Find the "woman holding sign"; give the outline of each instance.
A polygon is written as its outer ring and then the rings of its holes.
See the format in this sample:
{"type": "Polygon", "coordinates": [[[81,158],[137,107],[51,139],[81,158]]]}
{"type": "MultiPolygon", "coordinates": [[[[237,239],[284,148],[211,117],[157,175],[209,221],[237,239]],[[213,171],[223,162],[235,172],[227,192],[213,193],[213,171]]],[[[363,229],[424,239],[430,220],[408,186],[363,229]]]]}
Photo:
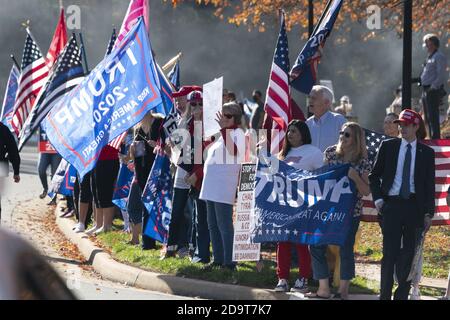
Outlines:
{"type": "MultiPolygon", "coordinates": [[[[362,197],[369,195],[370,191],[368,177],[371,167],[367,158],[367,154],[364,131],[357,123],[349,122],[343,125],[340,135],[338,144],[330,147],[325,150],[325,158],[324,160],[326,164],[341,164],[350,163],[351,167],[348,172],[348,176],[355,184],[358,192],[357,196],[358,200],[355,206],[349,232],[344,246],[340,247],[340,257],[341,261],[339,290],[335,298],[347,300],[350,281],[355,275],[355,268],[354,253],[353,249],[355,241],[355,236],[359,227],[360,220],[363,204],[362,197]]],[[[319,245],[315,246],[311,246],[311,252],[313,267],[314,278],[319,280],[319,288],[317,293],[307,294],[306,297],[327,299],[331,297],[329,282],[329,273],[326,256],[327,245],[319,245]]]]}
{"type": "Polygon", "coordinates": [[[245,139],[244,131],[240,128],[242,116],[242,110],[240,106],[233,102],[223,104],[222,111],[216,114],[216,120],[219,124],[221,128],[220,132],[221,134],[220,138],[215,141],[208,150],[206,160],[204,166],[204,176],[199,199],[206,200],[207,206],[207,219],[214,257],[213,261],[205,270],[215,267],[223,267],[233,271],[236,267],[232,260],[233,242],[234,233],[232,215],[233,217],[233,205],[235,201],[241,162],[244,158],[244,154],[243,150],[238,150],[239,140],[243,146],[245,139]]]}
{"type": "MultiPolygon", "coordinates": [[[[311,171],[320,168],[323,164],[323,155],[320,149],[311,144],[312,141],[309,129],[305,122],[298,120],[292,120],[289,124],[283,147],[278,157],[289,165],[298,169],[311,171]]],[[[288,283],[291,259],[291,249],[292,243],[288,242],[279,242],[277,245],[277,274],[279,281],[275,289],[276,292],[287,292],[289,289],[288,283]]],[[[311,257],[307,245],[296,244],[299,270],[299,276],[291,290],[294,292],[309,292],[307,279],[311,277],[311,257]]]]}

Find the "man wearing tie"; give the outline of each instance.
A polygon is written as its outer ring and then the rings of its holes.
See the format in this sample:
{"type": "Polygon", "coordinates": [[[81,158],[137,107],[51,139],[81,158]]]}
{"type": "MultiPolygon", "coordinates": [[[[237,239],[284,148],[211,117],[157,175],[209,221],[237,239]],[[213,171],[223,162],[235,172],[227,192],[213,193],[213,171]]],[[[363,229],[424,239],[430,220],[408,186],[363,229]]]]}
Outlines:
{"type": "Polygon", "coordinates": [[[422,120],[419,114],[412,110],[404,109],[396,122],[401,126],[401,139],[390,139],[382,142],[372,171],[369,176],[370,186],[377,210],[383,236],[383,255],[381,269],[381,285],[380,300],[390,300],[392,294],[394,267],[400,285],[394,294],[394,300],[407,300],[411,285],[411,281],[407,281],[414,255],[417,238],[421,230],[429,231],[435,210],[435,172],[434,153],[433,149],[417,141],[418,131],[422,120]]]}

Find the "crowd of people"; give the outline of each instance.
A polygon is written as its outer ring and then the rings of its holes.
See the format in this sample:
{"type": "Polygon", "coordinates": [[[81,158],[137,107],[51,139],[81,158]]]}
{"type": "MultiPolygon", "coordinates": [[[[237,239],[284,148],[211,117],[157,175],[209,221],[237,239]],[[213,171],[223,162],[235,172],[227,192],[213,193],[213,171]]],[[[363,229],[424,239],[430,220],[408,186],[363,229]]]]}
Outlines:
{"type": "MultiPolygon", "coordinates": [[[[295,244],[299,273],[291,291],[303,292],[309,297],[325,299],[349,299],[349,285],[355,274],[354,246],[363,206],[362,197],[372,193],[383,235],[383,256],[381,268],[381,299],[391,299],[395,273],[399,286],[394,295],[395,299],[407,300],[412,282],[407,279],[412,262],[418,230],[428,231],[434,214],[434,151],[418,141],[426,137],[425,124],[418,112],[410,109],[387,114],[383,126],[385,134],[393,138],[383,142],[373,167],[368,162],[364,131],[358,123],[345,119],[351,109],[349,98],[344,96],[336,113],[332,111],[333,92],[325,86],[317,85],[310,90],[308,110],[313,114],[306,121],[295,119],[288,124],[286,138],[277,158],[298,169],[313,170],[328,164],[350,164],[348,176],[356,185],[358,201],[353,210],[350,230],[344,245],[338,248],[332,246],[295,244]],[[337,293],[333,296],[329,285],[330,271],[327,255],[334,254],[340,258],[340,283],[337,293]],[[318,281],[318,290],[312,293],[308,284],[311,279],[318,281]]],[[[203,132],[203,102],[202,87],[186,86],[173,94],[178,117],[177,126],[190,132],[187,151],[192,161],[171,164],[174,178],[171,217],[168,240],[160,259],[190,257],[192,263],[201,263],[205,272],[220,268],[235,271],[237,266],[232,257],[234,229],[233,225],[234,207],[242,157],[239,141],[244,141],[247,129],[261,130],[267,120],[261,92],[257,90],[252,93],[254,105],[251,114],[232,92],[224,89],[222,109],[215,116],[221,132],[205,141],[193,132],[203,132]],[[193,159],[196,154],[207,153],[200,162],[193,159]],[[223,162],[225,154],[231,161],[223,162]]],[[[118,150],[108,145],[104,147],[94,170],[76,182],[73,197],[67,196],[68,207],[61,216],[69,217],[75,214],[78,222],[73,231],[95,235],[112,230],[113,220],[119,210],[112,203],[115,184],[120,165],[128,167],[135,175],[129,195],[127,207],[120,216],[125,222],[125,229],[131,233],[129,245],[142,245],[143,250],[156,249],[156,241],[143,233],[149,217],[141,197],[157,153],[171,157],[175,147],[163,128],[164,118],[151,110],[129,133],[131,141],[118,150]]],[[[277,270],[278,282],[275,287],[276,292],[289,292],[292,243],[280,242],[277,246],[277,270]]],[[[0,160],[4,160],[7,149],[14,166],[14,176],[17,183],[20,178],[13,145],[0,148],[0,160]]],[[[41,155],[39,169],[45,195],[48,189],[45,170],[50,162],[48,155],[41,155]]],[[[425,77],[422,82],[425,92],[424,102],[433,105],[429,92],[440,84],[433,82],[425,89],[430,78],[425,77]]],[[[436,138],[435,113],[428,111],[430,136],[436,138]]],[[[424,41],[437,45],[430,37],[424,41]]]]}

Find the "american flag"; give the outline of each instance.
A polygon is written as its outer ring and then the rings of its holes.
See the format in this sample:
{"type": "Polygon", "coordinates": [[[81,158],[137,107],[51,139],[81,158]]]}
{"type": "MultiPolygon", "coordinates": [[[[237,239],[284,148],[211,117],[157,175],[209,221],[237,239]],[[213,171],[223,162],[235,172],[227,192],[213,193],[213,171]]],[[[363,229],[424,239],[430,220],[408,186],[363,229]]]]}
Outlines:
{"type": "Polygon", "coordinates": [[[27,33],[21,66],[21,74],[19,80],[19,85],[16,97],[12,119],[12,126],[16,134],[19,135],[23,125],[31,110],[35,100],[41,89],[46,83],[49,71],[41,52],[33,38],[29,29],[27,29],[27,33]]]}
{"type": "Polygon", "coordinates": [[[284,13],[281,14],[281,25],[276,47],[270,75],[269,83],[266,95],[265,108],[266,113],[274,120],[269,125],[265,124],[265,129],[272,129],[271,136],[271,153],[276,155],[280,149],[281,150],[282,145],[287,129],[288,124],[290,120],[290,111],[289,107],[290,101],[290,97],[289,78],[288,74],[290,66],[289,65],[289,61],[288,42],[285,25],[284,13]]]}
{"type": "Polygon", "coordinates": [[[54,65],[49,79],[45,86],[40,93],[33,108],[24,125],[19,137],[19,149],[21,149],[26,142],[37,128],[48,113],[59,101],[63,96],[77,86],[84,78],[84,74],[80,51],[74,34],[54,65]]]}
{"type": "Polygon", "coordinates": [[[105,57],[109,55],[112,51],[117,38],[116,31],[115,27],[114,29],[113,27],[113,31],[109,42],[108,45],[105,55],[105,57]]]}
{"type": "MultiPolygon", "coordinates": [[[[433,148],[435,152],[435,170],[436,176],[435,183],[436,195],[435,199],[436,209],[433,221],[433,225],[450,225],[449,209],[446,203],[446,199],[447,191],[450,185],[450,140],[423,140],[421,142],[433,148]]],[[[368,158],[371,164],[373,165],[381,143],[385,139],[391,138],[379,133],[365,129],[368,158]]],[[[362,221],[371,222],[375,222],[377,214],[372,198],[372,194],[363,198],[364,203],[362,221]]]]}

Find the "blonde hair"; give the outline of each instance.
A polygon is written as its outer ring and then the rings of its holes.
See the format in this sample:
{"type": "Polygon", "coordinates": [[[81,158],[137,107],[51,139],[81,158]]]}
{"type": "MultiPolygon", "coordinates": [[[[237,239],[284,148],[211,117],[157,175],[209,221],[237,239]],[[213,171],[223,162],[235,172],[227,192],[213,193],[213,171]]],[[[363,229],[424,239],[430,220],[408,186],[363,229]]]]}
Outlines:
{"type": "Polygon", "coordinates": [[[157,119],[163,119],[165,118],[163,114],[155,112],[154,110],[151,110],[147,112],[142,120],[135,125],[134,129],[135,133],[139,131],[139,130],[142,126],[143,125],[145,120],[147,116],[147,115],[151,115],[152,118],[157,119]]]}
{"type": "MultiPolygon", "coordinates": [[[[347,128],[351,129],[352,146],[350,162],[355,164],[360,162],[363,159],[367,159],[367,152],[365,140],[365,134],[363,130],[358,123],[354,122],[348,122],[343,125],[341,130],[343,131],[347,128]]],[[[344,158],[344,151],[342,147],[342,141],[340,138],[337,145],[336,152],[338,158],[344,158]]]]}

